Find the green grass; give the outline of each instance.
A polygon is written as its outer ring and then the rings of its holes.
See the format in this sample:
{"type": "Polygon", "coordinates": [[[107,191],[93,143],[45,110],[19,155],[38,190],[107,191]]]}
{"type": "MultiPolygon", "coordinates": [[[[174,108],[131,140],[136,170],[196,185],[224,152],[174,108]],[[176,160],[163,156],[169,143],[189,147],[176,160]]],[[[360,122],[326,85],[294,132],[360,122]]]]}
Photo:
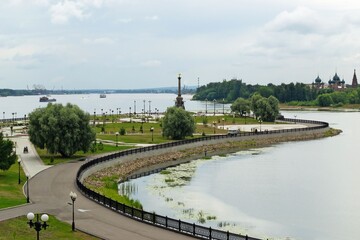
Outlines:
{"type": "Polygon", "coordinates": [[[9,170],[5,171],[0,171],[0,209],[19,205],[26,203],[26,198],[23,194],[22,189],[22,187],[26,180],[26,177],[24,173],[21,168],[20,174],[21,184],[18,184],[18,163],[16,163],[11,166],[9,170]]]}
{"type": "MultiPolygon", "coordinates": [[[[171,140],[165,138],[159,133],[155,133],[154,131],[153,140],[152,142],[152,137],[151,133],[136,133],[132,134],[120,135],[118,136],[118,140],[119,142],[130,143],[134,143],[153,144],[157,144],[161,143],[170,142],[171,140]]],[[[110,140],[115,142],[116,141],[116,137],[115,133],[113,134],[97,134],[96,138],[103,140],[110,140]]]]}
{"type": "MultiPolygon", "coordinates": [[[[125,195],[119,195],[118,188],[118,184],[117,182],[119,178],[119,176],[115,175],[112,176],[104,177],[100,180],[105,183],[103,187],[96,187],[89,185],[85,186],[107,197],[117,201],[121,203],[123,203],[129,206],[132,206],[136,208],[141,209],[143,208],[140,202],[137,200],[132,199],[125,195]]],[[[93,174],[90,178],[94,178],[93,174]]]]}
{"type": "MultiPolygon", "coordinates": [[[[54,216],[49,216],[49,221],[47,222],[50,226],[45,230],[40,230],[40,239],[48,239],[65,240],[69,239],[78,240],[92,240],[99,239],[79,231],[72,232],[70,224],[65,223],[58,220],[54,216]]],[[[36,239],[36,231],[27,224],[27,220],[26,216],[16,218],[0,222],[0,240],[9,240],[13,239],[20,240],[36,239]]]]}
{"type": "MultiPolygon", "coordinates": [[[[105,133],[101,133],[102,124],[97,125],[97,127],[92,127],[97,134],[97,139],[105,140],[116,141],[116,139],[120,142],[129,143],[145,143],[149,144],[153,143],[155,144],[167,142],[172,140],[167,139],[162,136],[162,129],[159,122],[155,123],[142,123],[134,122],[130,123],[126,122],[127,123],[105,123],[105,133]],[[119,135],[116,137],[116,132],[119,132],[121,128],[125,128],[126,134],[124,135],[119,135]],[[152,141],[152,134],[150,130],[151,126],[154,128],[153,137],[152,141]],[[143,126],[143,132],[140,132],[140,127],[143,126]]],[[[195,122],[201,124],[197,124],[195,132],[196,134],[200,134],[205,133],[205,135],[220,134],[226,134],[227,130],[217,128],[225,125],[254,124],[259,124],[258,120],[248,117],[237,117],[233,118],[233,116],[229,115],[223,116],[206,116],[208,122],[206,126],[202,125],[204,117],[200,116],[194,117],[195,122]],[[214,121],[216,123],[216,127],[214,130],[214,121]]],[[[264,124],[272,124],[270,123],[264,122],[264,124]]]]}
{"type": "Polygon", "coordinates": [[[45,149],[36,148],[38,154],[44,163],[44,164],[49,165],[57,164],[65,162],[72,160],[83,158],[91,155],[119,151],[129,149],[134,147],[132,146],[118,146],[118,147],[111,145],[103,144],[103,148],[102,150],[98,150],[94,153],[90,152],[84,153],[81,151],[76,152],[72,157],[68,158],[64,158],[59,154],[52,155],[52,154],[47,153],[47,150],[45,149]],[[51,157],[53,157],[55,161],[51,162],[51,161],[51,157]]]}

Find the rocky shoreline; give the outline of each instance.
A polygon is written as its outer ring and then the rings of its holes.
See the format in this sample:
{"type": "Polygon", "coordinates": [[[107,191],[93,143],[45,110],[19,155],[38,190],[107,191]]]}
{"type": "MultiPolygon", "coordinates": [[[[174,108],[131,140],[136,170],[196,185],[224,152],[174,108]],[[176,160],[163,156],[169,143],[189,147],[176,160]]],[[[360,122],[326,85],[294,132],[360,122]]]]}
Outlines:
{"type": "Polygon", "coordinates": [[[330,128],[323,132],[305,132],[303,134],[284,136],[276,136],[266,135],[262,138],[250,139],[251,140],[230,141],[222,143],[200,146],[202,147],[191,148],[174,152],[166,153],[148,157],[138,158],[134,160],[113,166],[99,171],[84,179],[84,184],[92,189],[96,189],[101,187],[105,187],[106,183],[105,179],[114,178],[120,181],[127,179],[129,176],[154,169],[172,166],[185,162],[186,162],[206,156],[210,156],[230,153],[248,149],[251,148],[259,148],[283,142],[312,140],[327,137],[335,136],[341,133],[341,130],[330,128]]]}

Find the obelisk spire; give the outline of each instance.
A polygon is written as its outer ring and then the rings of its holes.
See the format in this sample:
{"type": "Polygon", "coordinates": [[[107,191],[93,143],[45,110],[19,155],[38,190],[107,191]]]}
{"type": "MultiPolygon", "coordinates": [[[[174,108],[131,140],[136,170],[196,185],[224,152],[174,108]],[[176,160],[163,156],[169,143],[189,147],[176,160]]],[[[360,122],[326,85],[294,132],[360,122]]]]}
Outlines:
{"type": "Polygon", "coordinates": [[[183,98],[181,96],[181,74],[179,74],[178,77],[178,96],[177,96],[175,105],[176,107],[180,107],[184,109],[185,109],[184,104],[183,98]]]}

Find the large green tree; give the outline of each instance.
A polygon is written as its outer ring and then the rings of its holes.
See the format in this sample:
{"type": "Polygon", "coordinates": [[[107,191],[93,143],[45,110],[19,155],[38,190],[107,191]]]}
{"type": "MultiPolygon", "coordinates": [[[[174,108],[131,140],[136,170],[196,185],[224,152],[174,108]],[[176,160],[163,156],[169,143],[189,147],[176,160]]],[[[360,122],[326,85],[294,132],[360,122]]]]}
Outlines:
{"type": "Polygon", "coordinates": [[[248,114],[246,113],[250,113],[250,101],[243,98],[239,98],[235,100],[235,101],[231,106],[231,110],[234,112],[238,113],[242,116],[248,114]]]}
{"type": "Polygon", "coordinates": [[[2,132],[0,132],[0,169],[4,171],[8,170],[12,164],[14,164],[16,159],[16,155],[14,151],[13,152],[14,144],[14,143],[8,139],[4,140],[2,132]]]}
{"type": "Polygon", "coordinates": [[[177,140],[183,139],[187,136],[190,136],[194,133],[195,129],[195,122],[193,116],[188,112],[181,108],[173,107],[169,107],[171,108],[167,108],[167,110],[163,119],[162,124],[163,135],[168,138],[171,138],[177,140]]]}
{"type": "Polygon", "coordinates": [[[92,130],[89,124],[90,119],[90,115],[81,110],[78,106],[70,104],[64,106],[60,104],[53,104],[49,103],[46,108],[38,108],[29,114],[29,131],[30,141],[36,146],[42,149],[46,148],[48,152],[52,154],[59,153],[64,157],[70,157],[77,151],[82,151],[87,152],[89,149],[91,144],[95,139],[95,134],[92,130]]]}
{"type": "Polygon", "coordinates": [[[256,118],[264,121],[273,122],[279,114],[279,101],[273,96],[266,98],[258,94],[254,94],[251,98],[251,108],[256,118]]]}

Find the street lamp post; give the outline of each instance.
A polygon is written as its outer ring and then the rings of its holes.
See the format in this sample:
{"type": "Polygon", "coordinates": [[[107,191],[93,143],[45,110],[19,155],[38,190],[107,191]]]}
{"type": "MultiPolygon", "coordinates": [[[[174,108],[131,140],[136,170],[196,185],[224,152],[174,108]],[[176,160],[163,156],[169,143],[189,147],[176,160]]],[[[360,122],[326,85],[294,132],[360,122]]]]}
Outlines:
{"type": "Polygon", "coordinates": [[[27,192],[26,190],[27,195],[26,193],[27,197],[27,203],[31,202],[30,201],[29,196],[29,176],[30,175],[26,174],[27,182],[26,181],[26,186],[27,192]]]}
{"type": "Polygon", "coordinates": [[[117,131],[116,133],[116,147],[118,147],[118,137],[119,133],[117,131]]]}
{"type": "Polygon", "coordinates": [[[42,214],[41,219],[41,221],[39,221],[39,214],[36,214],[36,222],[33,222],[33,221],[35,217],[34,213],[30,212],[27,215],[27,220],[28,218],[29,222],[27,222],[32,229],[34,227],[35,231],[36,229],[37,235],[37,240],[39,240],[39,233],[43,228],[44,230],[49,226],[46,222],[49,220],[49,216],[46,214],[42,214]]]}
{"type": "Polygon", "coordinates": [[[262,122],[263,122],[261,118],[259,119],[260,129],[260,133],[261,131],[261,126],[262,122]]]}
{"type": "Polygon", "coordinates": [[[207,98],[205,99],[206,103],[206,109],[205,113],[207,114],[207,103],[208,99],[207,98]]]}
{"type": "Polygon", "coordinates": [[[21,158],[19,157],[17,161],[18,163],[18,184],[22,183],[21,182],[20,174],[20,170],[21,158]]]}
{"type": "Polygon", "coordinates": [[[151,126],[150,130],[152,134],[152,143],[153,141],[153,136],[154,128],[152,127],[151,126]]]}
{"type": "Polygon", "coordinates": [[[75,226],[74,211],[75,213],[74,208],[74,204],[77,197],[77,194],[76,193],[71,191],[69,195],[72,201],[72,231],[75,231],[75,226]]]}
{"type": "Polygon", "coordinates": [[[96,109],[94,109],[94,117],[93,124],[95,127],[95,123],[96,113],[96,109]]]}
{"type": "Polygon", "coordinates": [[[136,100],[134,100],[134,114],[136,114],[136,100]]]}
{"type": "Polygon", "coordinates": [[[214,133],[215,135],[216,131],[216,121],[213,121],[214,133]]]}
{"type": "Polygon", "coordinates": [[[151,114],[151,100],[148,101],[149,105],[149,117],[151,114]]]}
{"type": "Polygon", "coordinates": [[[146,112],[145,104],[146,100],[143,100],[143,114],[145,119],[145,110],[146,112]]]}
{"type": "Polygon", "coordinates": [[[296,123],[296,119],[297,115],[294,115],[295,121],[295,125],[296,123]]]}
{"type": "Polygon", "coordinates": [[[225,118],[222,118],[223,126],[223,130],[225,130],[224,126],[225,118]]]}
{"type": "Polygon", "coordinates": [[[215,116],[215,106],[216,100],[215,99],[213,100],[214,104],[214,111],[213,115],[215,116]]]}
{"type": "Polygon", "coordinates": [[[223,116],[225,114],[224,109],[224,105],[225,101],[223,97],[223,116]]]}

